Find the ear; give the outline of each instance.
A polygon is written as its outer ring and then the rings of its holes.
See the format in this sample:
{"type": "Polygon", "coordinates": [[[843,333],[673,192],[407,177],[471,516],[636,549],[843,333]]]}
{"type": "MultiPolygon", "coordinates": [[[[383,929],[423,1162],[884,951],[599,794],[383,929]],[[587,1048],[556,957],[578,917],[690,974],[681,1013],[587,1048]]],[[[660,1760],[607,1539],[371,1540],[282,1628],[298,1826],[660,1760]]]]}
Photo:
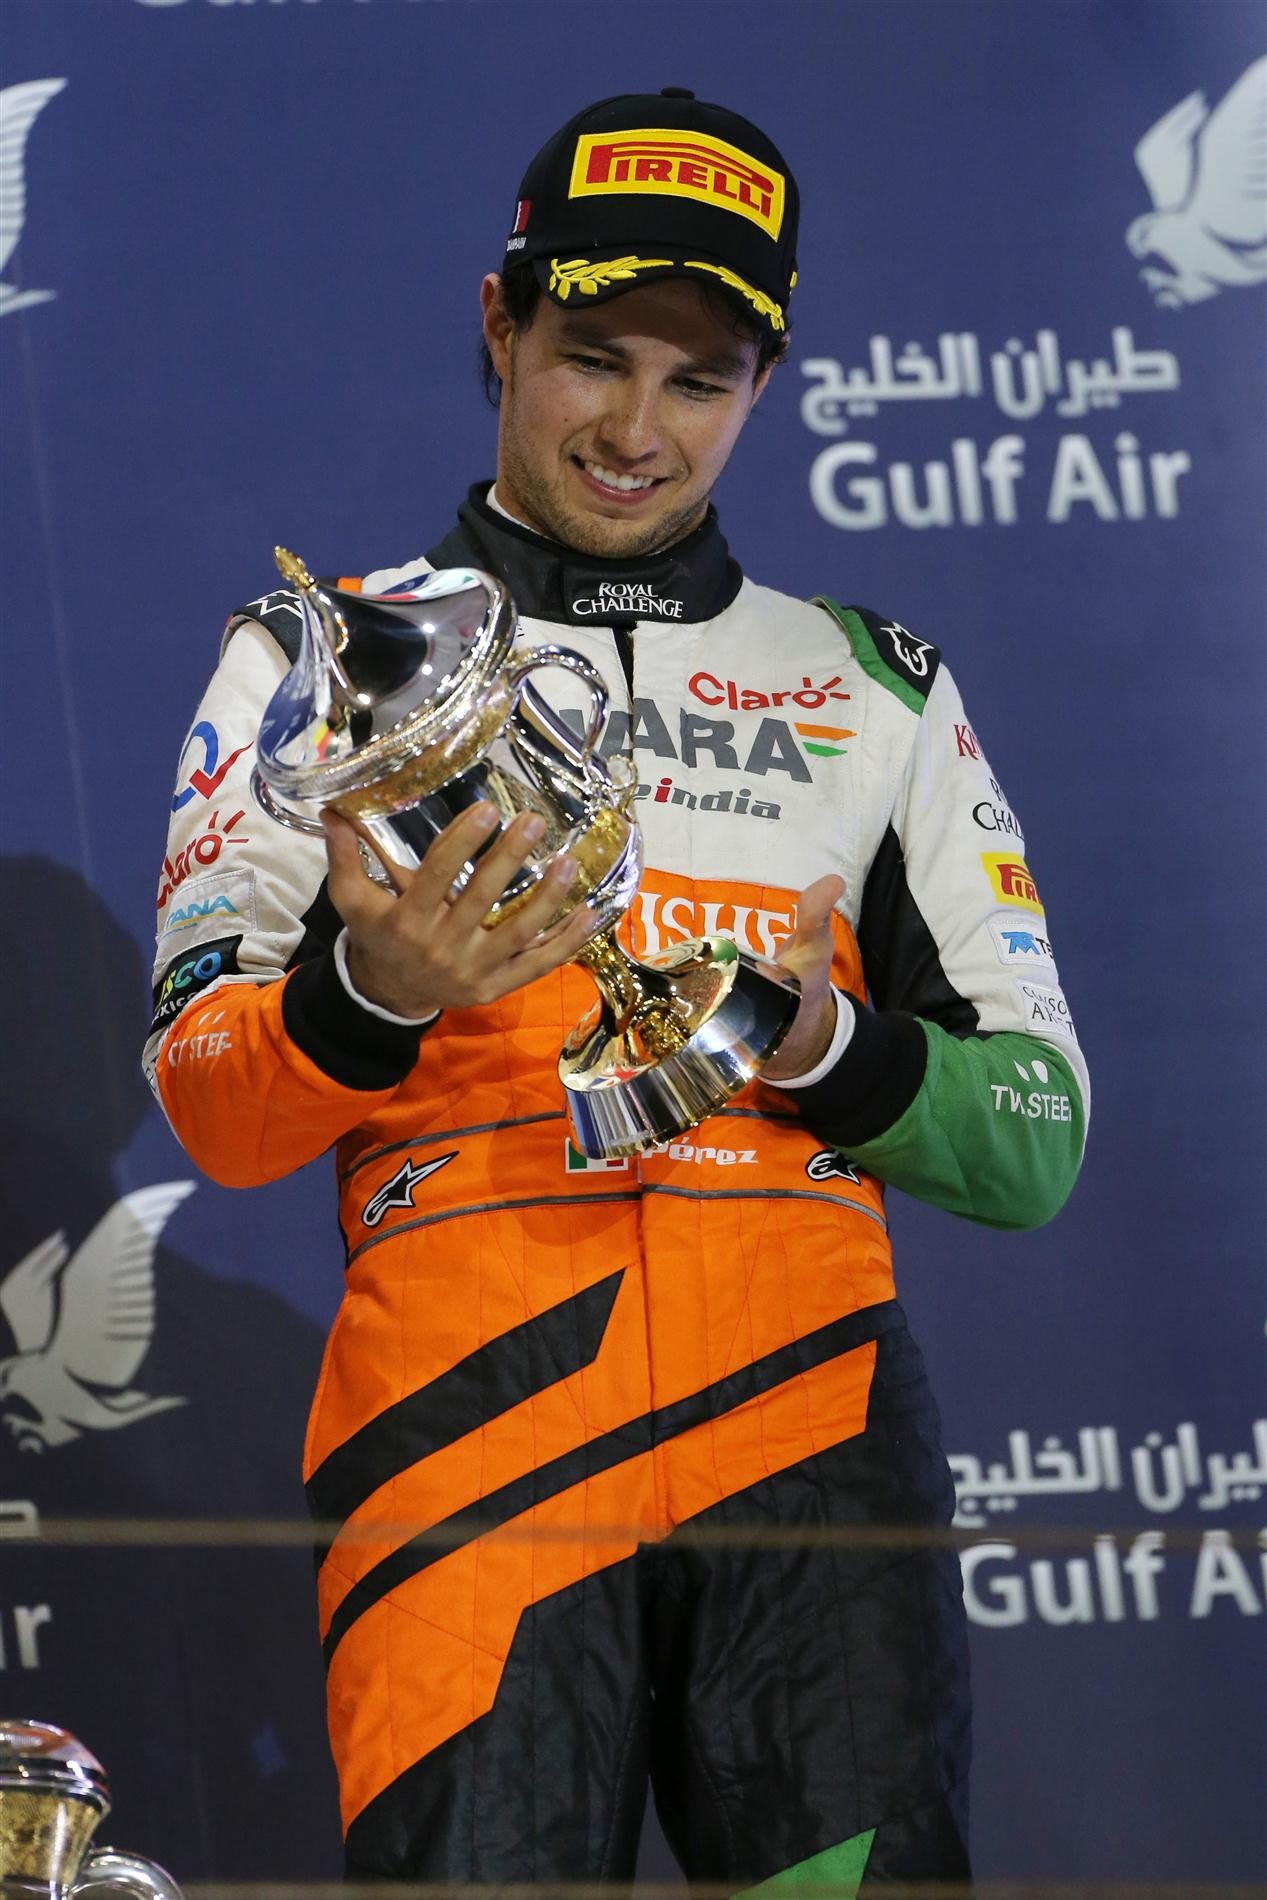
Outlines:
{"type": "Polygon", "coordinates": [[[491,273],[482,280],[480,296],[483,318],[483,334],[497,375],[504,383],[507,374],[510,338],[513,327],[502,297],[500,275],[491,273]]]}
{"type": "Polygon", "coordinates": [[[774,365],[769,363],[754,380],[753,391],[749,407],[749,415],[768,384],[774,365]]]}

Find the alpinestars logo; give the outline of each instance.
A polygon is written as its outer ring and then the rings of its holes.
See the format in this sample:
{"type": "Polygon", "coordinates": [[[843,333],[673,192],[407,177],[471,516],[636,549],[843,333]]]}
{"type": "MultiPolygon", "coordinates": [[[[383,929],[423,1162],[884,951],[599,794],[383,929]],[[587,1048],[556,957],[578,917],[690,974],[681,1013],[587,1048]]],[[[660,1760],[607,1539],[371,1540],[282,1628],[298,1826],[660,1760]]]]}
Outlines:
{"type": "Polygon", "coordinates": [[[573,612],[581,618],[603,622],[611,618],[677,620],[681,618],[685,604],[683,599],[659,596],[651,585],[634,582],[604,582],[600,583],[597,594],[575,598],[571,604],[573,612]]]}
{"type": "Polygon", "coordinates": [[[933,650],[932,644],[921,640],[895,621],[881,622],[880,631],[888,637],[895,655],[910,673],[920,679],[928,675],[928,653],[933,650]]]}
{"type": "MultiPolygon", "coordinates": [[[[0,272],[6,267],[21,238],[25,222],[25,157],[28,134],[45,105],[66,86],[64,77],[23,83],[0,90],[0,272]]],[[[56,295],[55,291],[38,289],[23,290],[0,281],[0,316],[48,301],[56,295]]]]}
{"type": "Polygon", "coordinates": [[[1160,307],[1175,309],[1216,296],[1222,288],[1251,286],[1267,280],[1267,56],[1253,62],[1212,111],[1202,91],[1195,90],[1159,119],[1136,145],[1134,157],[1153,201],[1154,210],[1135,219],[1126,231],[1126,244],[1135,257],[1156,259],[1138,273],[1160,307]]]}
{"type": "Polygon", "coordinates": [[[181,1396],[151,1397],[130,1385],[146,1356],[155,1328],[154,1257],[160,1235],[174,1211],[195,1188],[193,1181],[175,1181],[128,1193],[111,1208],[72,1254],[64,1232],[55,1232],[18,1262],[0,1285],[0,1309],[12,1332],[17,1352],[0,1362],[0,1419],[21,1450],[36,1452],[69,1443],[88,1431],[116,1429],[185,1403],[181,1396]]]}
{"type": "Polygon", "coordinates": [[[377,1190],[366,1203],[361,1215],[362,1225],[372,1228],[378,1226],[389,1211],[414,1208],[413,1193],[419,1184],[455,1158],[458,1151],[452,1151],[422,1164],[415,1164],[409,1156],[394,1176],[377,1190]]]}
{"type": "Polygon", "coordinates": [[[828,1149],[817,1152],[806,1164],[805,1172],[810,1179],[818,1181],[840,1178],[860,1185],[861,1178],[857,1165],[837,1150],[828,1149]]]}

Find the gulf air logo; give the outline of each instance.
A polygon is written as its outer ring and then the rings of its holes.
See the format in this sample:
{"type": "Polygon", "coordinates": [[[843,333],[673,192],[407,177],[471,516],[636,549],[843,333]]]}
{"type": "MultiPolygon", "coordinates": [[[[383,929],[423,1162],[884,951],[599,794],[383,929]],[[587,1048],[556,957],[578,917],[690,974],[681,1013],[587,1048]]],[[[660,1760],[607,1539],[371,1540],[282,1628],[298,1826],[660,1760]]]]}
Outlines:
{"type": "Polygon", "coordinates": [[[758,164],[738,148],[726,142],[665,128],[646,128],[611,134],[584,135],[578,140],[569,187],[569,197],[620,194],[653,194],[687,198],[746,217],[776,241],[783,221],[785,189],[783,174],[758,164]]]}
{"type": "Polygon", "coordinates": [[[1041,915],[1044,911],[1034,881],[1024,859],[1003,853],[983,853],[980,858],[997,898],[1001,901],[1041,915]]]}

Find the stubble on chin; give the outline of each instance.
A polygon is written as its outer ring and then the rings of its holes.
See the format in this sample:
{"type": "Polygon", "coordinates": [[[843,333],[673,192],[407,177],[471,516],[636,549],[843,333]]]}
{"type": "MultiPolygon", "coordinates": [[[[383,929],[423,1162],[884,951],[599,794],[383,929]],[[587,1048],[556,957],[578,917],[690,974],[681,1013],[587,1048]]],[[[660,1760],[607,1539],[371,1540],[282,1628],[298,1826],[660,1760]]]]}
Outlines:
{"type": "Polygon", "coordinates": [[[662,549],[691,532],[702,519],[708,502],[697,499],[645,523],[615,519],[571,507],[539,479],[509,444],[503,444],[501,479],[505,479],[529,525],[551,539],[578,552],[598,558],[637,558],[662,549]]]}

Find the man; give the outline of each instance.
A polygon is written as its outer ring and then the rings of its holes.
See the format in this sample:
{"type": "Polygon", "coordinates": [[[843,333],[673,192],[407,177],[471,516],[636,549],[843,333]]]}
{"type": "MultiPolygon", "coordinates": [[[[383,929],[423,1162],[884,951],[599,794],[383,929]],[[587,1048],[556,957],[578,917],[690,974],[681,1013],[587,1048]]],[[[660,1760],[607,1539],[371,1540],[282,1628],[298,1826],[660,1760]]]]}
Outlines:
{"type": "MultiPolygon", "coordinates": [[[[804,985],[796,1022],[759,1083],[682,1140],[630,1162],[588,1171],[567,1142],[556,1055],[593,992],[568,963],[593,925],[585,908],[543,935],[569,877],[566,866],[503,928],[479,922],[531,845],[537,820],[521,816],[494,841],[456,902],[451,884],[497,821],[483,806],[463,814],[391,891],[365,874],[355,833],[331,815],[325,847],[252,816],[242,845],[178,786],[167,872],[188,871],[183,897],[228,904],[159,956],[150,1065],[170,1121],[199,1164],[227,1183],[265,1182],[335,1145],[350,1269],[311,1415],[304,1467],[316,1518],[340,1527],[323,1553],[318,1589],[350,1874],[487,1882],[627,1880],[651,1775],[664,1828],[689,1877],[730,1888],[830,1883],[836,1891],[966,1877],[967,1682],[957,1560],[931,1536],[954,1509],[934,1405],[894,1294],[882,1184],[997,1226],[1050,1219],[1073,1184],[1085,1131],[1086,1085],[1018,828],[933,645],[871,612],[775,594],[742,578],[708,497],[783,347],[795,264],[797,190],[779,151],[748,121],[673,89],[588,107],[542,149],[521,186],[503,273],[483,284],[484,337],[501,394],[496,478],[426,558],[364,578],[368,593],[401,587],[433,565],[495,570],[517,599],[524,645],[562,638],[602,669],[613,700],[604,746],[633,754],[648,865],[630,919],[641,951],[716,929],[792,965],[804,985]]],[[[192,739],[234,763],[217,790],[220,813],[242,805],[260,713],[294,654],[294,599],[274,593],[236,616],[192,739]]]]}

